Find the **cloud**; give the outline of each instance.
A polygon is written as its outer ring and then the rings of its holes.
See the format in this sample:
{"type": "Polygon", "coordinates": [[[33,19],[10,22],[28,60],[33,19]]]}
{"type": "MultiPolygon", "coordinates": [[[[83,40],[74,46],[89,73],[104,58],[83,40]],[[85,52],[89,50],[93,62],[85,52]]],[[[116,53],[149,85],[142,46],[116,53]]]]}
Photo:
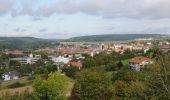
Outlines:
{"type": "Polygon", "coordinates": [[[33,16],[32,21],[39,21],[43,19],[39,17],[38,17],[34,17],[33,16]]]}
{"type": "Polygon", "coordinates": [[[0,0],[0,15],[4,14],[9,13],[14,17],[18,15],[27,15],[36,17],[37,16],[46,16],[46,17],[50,16],[54,14],[68,14],[79,13],[79,12],[91,15],[102,16],[100,17],[107,18],[123,17],[130,18],[148,18],[150,19],[155,18],[159,19],[164,18],[170,18],[170,13],[166,13],[170,11],[170,1],[168,0],[51,0],[51,3],[41,3],[46,0],[0,0]]]}
{"type": "Polygon", "coordinates": [[[48,28],[43,28],[38,31],[40,32],[47,32],[48,28]]]}
{"type": "Polygon", "coordinates": [[[15,32],[25,32],[27,30],[25,29],[17,28],[16,27],[15,32]]]}
{"type": "Polygon", "coordinates": [[[3,14],[8,13],[11,9],[12,11],[12,7],[14,3],[14,0],[0,0],[0,15],[3,14]]]}
{"type": "Polygon", "coordinates": [[[19,32],[20,30],[20,28],[16,28],[15,31],[15,32],[19,32]]]}

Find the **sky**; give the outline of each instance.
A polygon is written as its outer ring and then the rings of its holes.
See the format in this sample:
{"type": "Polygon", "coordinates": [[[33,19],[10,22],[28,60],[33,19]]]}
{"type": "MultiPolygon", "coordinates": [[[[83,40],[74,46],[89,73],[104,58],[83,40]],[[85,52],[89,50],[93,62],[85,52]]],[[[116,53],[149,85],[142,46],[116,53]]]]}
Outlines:
{"type": "Polygon", "coordinates": [[[0,36],[19,37],[23,37],[30,36],[28,37],[49,38],[64,39],[77,36],[91,35],[110,34],[153,34],[170,34],[170,0],[0,0],[0,36]]]}

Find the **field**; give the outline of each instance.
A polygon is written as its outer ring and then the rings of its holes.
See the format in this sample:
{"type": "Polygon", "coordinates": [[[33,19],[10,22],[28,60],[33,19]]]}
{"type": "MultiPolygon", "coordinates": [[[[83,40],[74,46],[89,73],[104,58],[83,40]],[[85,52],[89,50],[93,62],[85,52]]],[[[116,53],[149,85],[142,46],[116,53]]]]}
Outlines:
{"type": "MultiPolygon", "coordinates": [[[[10,94],[21,93],[25,92],[27,90],[30,92],[34,91],[33,90],[32,85],[32,81],[31,80],[27,80],[27,77],[23,77],[23,78],[16,80],[5,81],[0,84],[0,96],[7,94],[6,93],[10,94]],[[10,85],[15,83],[18,82],[26,85],[22,86],[24,87],[14,88],[8,88],[9,84],[10,85]]],[[[70,79],[70,81],[68,85],[68,91],[66,95],[67,96],[69,97],[71,93],[74,83],[74,80],[70,79]]]]}
{"type": "Polygon", "coordinates": [[[22,93],[26,90],[29,90],[27,91],[32,92],[32,84],[31,86],[32,81],[28,80],[27,81],[27,77],[23,77],[23,78],[16,80],[5,81],[1,83],[0,88],[0,96],[6,93],[12,93],[10,94],[18,93],[22,93]],[[9,87],[6,87],[10,85],[15,83],[18,82],[24,84],[24,86],[23,87],[15,88],[7,88],[9,87]]]}

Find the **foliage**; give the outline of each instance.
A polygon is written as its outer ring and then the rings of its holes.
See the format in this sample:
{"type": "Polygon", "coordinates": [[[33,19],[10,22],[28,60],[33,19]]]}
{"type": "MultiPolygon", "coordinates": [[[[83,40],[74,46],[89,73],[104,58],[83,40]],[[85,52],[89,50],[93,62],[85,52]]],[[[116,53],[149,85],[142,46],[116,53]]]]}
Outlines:
{"type": "Polygon", "coordinates": [[[116,69],[116,65],[115,61],[113,61],[109,63],[108,64],[105,68],[105,69],[107,72],[110,71],[115,71],[116,69]]]}
{"type": "Polygon", "coordinates": [[[65,96],[68,89],[68,85],[69,79],[65,76],[59,74],[59,73],[56,72],[54,73],[49,74],[49,76],[47,80],[48,86],[48,92],[49,100],[61,100],[65,99],[65,96]]]}
{"type": "Polygon", "coordinates": [[[67,66],[62,68],[62,72],[64,72],[66,76],[73,78],[74,78],[75,74],[80,71],[79,70],[77,67],[71,66],[69,67],[67,66]]]}
{"type": "Polygon", "coordinates": [[[155,44],[152,48],[147,51],[145,55],[146,55],[152,59],[156,61],[157,61],[161,58],[160,57],[164,55],[164,52],[156,45],[155,44]]]}
{"type": "Polygon", "coordinates": [[[47,82],[44,80],[39,76],[37,76],[33,82],[33,92],[34,90],[33,94],[35,99],[38,100],[44,100],[42,99],[48,100],[47,91],[47,82]]]}
{"type": "Polygon", "coordinates": [[[170,99],[169,95],[170,95],[170,74],[170,64],[169,59],[170,61],[170,55],[163,56],[159,55],[159,57],[158,61],[154,62],[153,63],[153,64],[146,66],[142,71],[138,72],[126,70],[120,70],[116,73],[113,74],[113,85],[115,89],[115,97],[119,99],[134,99],[141,100],[145,99],[168,100],[170,99]]]}
{"type": "Polygon", "coordinates": [[[11,60],[9,64],[11,66],[21,66],[21,63],[18,61],[11,60]]]}
{"type": "Polygon", "coordinates": [[[44,51],[40,51],[39,53],[41,56],[41,58],[46,59],[48,58],[48,53],[44,51]]]}
{"type": "Polygon", "coordinates": [[[119,61],[117,64],[117,66],[119,69],[124,66],[122,62],[123,61],[119,61]]]}
{"type": "Polygon", "coordinates": [[[83,63],[83,67],[88,68],[97,66],[96,65],[96,61],[95,63],[94,57],[93,59],[90,55],[89,57],[87,57],[83,60],[82,65],[83,63]]]}
{"type": "Polygon", "coordinates": [[[65,76],[59,74],[59,73],[56,72],[54,73],[49,74],[48,78],[49,79],[45,80],[40,77],[36,77],[36,78],[33,83],[34,92],[33,93],[35,98],[39,100],[62,100],[66,98],[65,96],[68,89],[68,85],[69,79],[65,76]]]}
{"type": "Polygon", "coordinates": [[[112,98],[113,91],[111,79],[109,76],[103,73],[95,71],[96,70],[83,70],[78,74],[76,76],[76,81],[75,85],[76,93],[80,96],[78,97],[82,100],[105,100],[103,99],[107,100],[112,98]]]}
{"type": "Polygon", "coordinates": [[[147,87],[148,85],[148,89],[146,90],[148,94],[147,93],[148,98],[152,98],[152,97],[156,98],[160,100],[161,99],[165,99],[169,98],[170,100],[170,61],[169,63],[170,59],[170,55],[165,55],[167,56],[160,56],[159,60],[149,67],[147,67],[143,73],[144,73],[146,77],[145,78],[145,82],[147,87]]]}
{"type": "Polygon", "coordinates": [[[25,86],[25,84],[17,82],[14,83],[7,86],[9,88],[17,88],[25,86]]]}
{"type": "MultiPolygon", "coordinates": [[[[0,42],[0,47],[1,49],[12,48],[20,48],[24,49],[22,48],[28,48],[26,49],[30,48],[33,49],[31,48],[45,47],[49,46],[53,46],[52,41],[47,40],[43,39],[41,39],[30,37],[0,37],[1,43],[0,42]]],[[[53,44],[56,45],[58,44],[53,44]]]]}
{"type": "Polygon", "coordinates": [[[67,40],[64,41],[67,41],[80,42],[84,41],[89,42],[89,41],[93,42],[98,41],[120,41],[133,40],[139,38],[143,38],[154,37],[152,38],[157,37],[159,37],[163,35],[155,34],[120,34],[122,35],[118,34],[109,34],[107,35],[99,35],[85,36],[71,38],[67,40]]]}
{"type": "Polygon", "coordinates": [[[82,61],[83,67],[84,68],[98,67],[98,68],[102,66],[105,66],[106,67],[106,71],[115,71],[117,68],[124,67],[123,63],[121,62],[124,60],[126,60],[134,57],[135,56],[132,52],[128,51],[126,51],[131,53],[120,54],[115,52],[110,53],[112,54],[107,54],[106,52],[102,52],[94,56],[95,57],[88,56],[82,61]]]}

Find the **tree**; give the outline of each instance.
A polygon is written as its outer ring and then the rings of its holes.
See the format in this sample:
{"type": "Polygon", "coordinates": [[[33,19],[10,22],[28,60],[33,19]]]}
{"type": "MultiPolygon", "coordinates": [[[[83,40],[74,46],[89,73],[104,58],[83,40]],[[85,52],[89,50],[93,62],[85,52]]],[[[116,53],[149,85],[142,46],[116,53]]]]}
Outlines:
{"type": "Polygon", "coordinates": [[[80,72],[80,73],[76,75],[76,80],[75,87],[76,93],[80,96],[78,97],[82,100],[107,100],[112,98],[113,91],[111,78],[107,75],[103,73],[88,69],[89,70],[84,70],[80,72]]]}
{"type": "Polygon", "coordinates": [[[156,61],[158,61],[162,55],[163,56],[164,56],[164,52],[156,45],[153,46],[153,47],[146,52],[146,55],[150,57],[152,59],[156,61]]]}
{"type": "Polygon", "coordinates": [[[115,71],[116,70],[116,66],[115,61],[113,61],[109,63],[108,64],[105,68],[106,71],[115,71]]]}
{"type": "Polygon", "coordinates": [[[47,82],[44,80],[39,76],[37,76],[33,82],[33,92],[34,90],[33,94],[35,99],[38,100],[45,100],[43,99],[48,100],[49,99],[47,94],[48,90],[47,86],[47,82]]]}
{"type": "Polygon", "coordinates": [[[109,54],[106,53],[106,52],[102,52],[94,56],[95,62],[96,62],[96,66],[103,66],[101,65],[105,66],[109,63],[113,61],[113,57],[109,54]]]}
{"type": "Polygon", "coordinates": [[[66,94],[68,90],[68,86],[69,80],[67,77],[56,72],[54,73],[49,74],[49,76],[47,80],[48,86],[48,92],[49,100],[61,100],[66,99],[66,94]]]}
{"type": "Polygon", "coordinates": [[[44,51],[41,51],[40,54],[43,59],[47,59],[48,57],[48,53],[44,51]]]}
{"type": "Polygon", "coordinates": [[[117,66],[119,69],[124,66],[122,62],[123,61],[119,61],[117,64],[117,66]]]}
{"type": "Polygon", "coordinates": [[[47,80],[41,78],[40,76],[36,77],[33,83],[33,93],[36,100],[61,100],[66,99],[66,94],[68,90],[69,79],[65,76],[60,74],[61,73],[55,72],[54,73],[50,73],[47,80]]]}
{"type": "Polygon", "coordinates": [[[84,59],[82,63],[84,68],[86,68],[95,67],[96,65],[96,61],[95,63],[94,57],[93,59],[90,55],[89,57],[87,57],[84,59]]]}
{"type": "Polygon", "coordinates": [[[77,67],[72,66],[68,67],[67,66],[62,68],[62,72],[65,72],[65,75],[69,77],[74,78],[75,74],[80,71],[79,70],[77,67]]]}
{"type": "Polygon", "coordinates": [[[167,56],[160,56],[159,60],[152,65],[151,65],[145,69],[144,70],[145,80],[145,84],[148,88],[146,93],[149,93],[147,94],[148,98],[152,98],[153,97],[157,99],[167,99],[169,98],[170,100],[170,61],[169,63],[170,59],[170,55],[165,55],[167,56]]]}

